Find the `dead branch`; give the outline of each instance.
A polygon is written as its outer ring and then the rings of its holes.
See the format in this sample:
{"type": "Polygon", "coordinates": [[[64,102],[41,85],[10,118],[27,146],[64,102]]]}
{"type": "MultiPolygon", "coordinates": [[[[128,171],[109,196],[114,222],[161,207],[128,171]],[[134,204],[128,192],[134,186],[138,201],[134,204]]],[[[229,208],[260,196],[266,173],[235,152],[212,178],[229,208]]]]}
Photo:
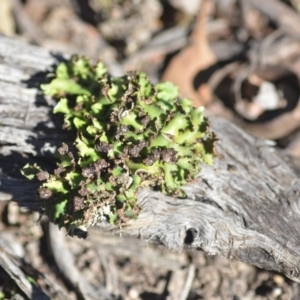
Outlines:
{"type": "MultiPolygon", "coordinates": [[[[280,272],[294,280],[300,281],[299,233],[300,219],[299,203],[300,181],[287,156],[275,149],[272,143],[252,137],[236,126],[220,118],[211,118],[212,125],[219,138],[218,149],[220,155],[213,167],[203,166],[196,182],[185,187],[187,199],[175,199],[150,190],[143,190],[139,195],[139,204],[142,210],[137,220],[120,229],[105,223],[99,223],[98,227],[107,231],[129,235],[151,242],[161,243],[173,251],[181,251],[185,248],[200,249],[212,255],[219,254],[231,259],[235,259],[267,269],[280,272]]],[[[62,141],[71,142],[73,133],[60,130],[61,118],[51,114],[51,99],[45,99],[39,90],[40,83],[44,81],[47,73],[64,56],[0,36],[0,200],[12,199],[23,206],[38,210],[40,203],[35,193],[37,184],[28,181],[21,176],[20,169],[28,162],[37,161],[47,167],[53,165],[53,154],[62,141]]]]}

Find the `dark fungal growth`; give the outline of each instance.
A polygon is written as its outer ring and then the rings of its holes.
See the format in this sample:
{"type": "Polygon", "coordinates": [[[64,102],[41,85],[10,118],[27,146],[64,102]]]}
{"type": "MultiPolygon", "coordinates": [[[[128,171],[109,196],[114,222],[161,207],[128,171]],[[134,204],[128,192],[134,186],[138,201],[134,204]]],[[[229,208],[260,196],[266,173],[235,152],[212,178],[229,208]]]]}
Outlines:
{"type": "Polygon", "coordinates": [[[119,225],[136,217],[139,210],[137,206],[137,192],[140,187],[152,187],[166,194],[178,197],[185,197],[182,186],[193,179],[200,171],[201,163],[213,164],[215,135],[209,130],[209,124],[203,113],[203,108],[193,108],[190,99],[178,99],[177,88],[169,82],[152,85],[143,73],[134,73],[121,77],[111,77],[101,62],[94,66],[84,57],[75,56],[69,61],[58,65],[55,78],[48,84],[42,85],[43,92],[59,99],[53,113],[64,113],[64,128],[76,128],[77,136],[75,141],[76,153],[72,153],[64,143],[58,150],[57,168],[50,174],[42,170],[36,165],[26,165],[22,173],[30,179],[36,178],[41,181],[39,195],[44,201],[44,211],[52,221],[70,230],[79,227],[84,229],[100,220],[106,219],[119,225]]]}

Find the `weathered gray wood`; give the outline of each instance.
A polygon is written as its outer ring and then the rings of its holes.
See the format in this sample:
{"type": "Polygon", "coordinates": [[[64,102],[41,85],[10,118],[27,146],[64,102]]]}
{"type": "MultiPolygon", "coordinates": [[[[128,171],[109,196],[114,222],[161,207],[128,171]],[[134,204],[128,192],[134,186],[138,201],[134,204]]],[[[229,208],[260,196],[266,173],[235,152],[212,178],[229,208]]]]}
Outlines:
{"type": "MultiPolygon", "coordinates": [[[[148,190],[140,191],[139,202],[142,209],[138,219],[120,229],[105,223],[98,224],[99,228],[117,233],[128,234],[148,241],[161,243],[173,250],[180,251],[186,247],[203,250],[210,254],[220,254],[226,257],[243,261],[263,268],[280,272],[295,280],[300,282],[300,219],[299,204],[300,183],[296,172],[291,165],[287,156],[275,149],[272,143],[251,136],[227,121],[219,118],[212,118],[212,125],[219,138],[218,149],[220,156],[212,167],[204,166],[195,182],[185,187],[188,199],[176,199],[148,190]]],[[[69,142],[72,138],[72,133],[60,130],[60,117],[53,117],[51,113],[51,99],[45,99],[38,89],[39,84],[45,80],[45,72],[63,56],[51,54],[40,48],[27,45],[0,36],[0,200],[12,199],[32,209],[39,209],[39,203],[35,193],[36,184],[28,181],[20,175],[20,168],[29,161],[37,160],[46,167],[53,163],[52,154],[63,140],[69,142]]]]}

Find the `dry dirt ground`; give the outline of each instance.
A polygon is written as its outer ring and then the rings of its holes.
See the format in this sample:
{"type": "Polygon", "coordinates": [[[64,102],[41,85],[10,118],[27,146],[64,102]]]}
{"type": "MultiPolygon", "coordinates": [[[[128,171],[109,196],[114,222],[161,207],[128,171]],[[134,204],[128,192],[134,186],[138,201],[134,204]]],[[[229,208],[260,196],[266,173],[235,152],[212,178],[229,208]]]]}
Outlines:
{"type": "MultiPolygon", "coordinates": [[[[221,115],[255,135],[276,141],[277,145],[295,156],[300,155],[300,116],[299,111],[300,42],[300,0],[267,0],[263,1],[231,0],[164,0],[88,0],[0,0],[0,33],[55,51],[66,53],[82,53],[95,60],[102,59],[113,75],[120,75],[130,70],[138,70],[146,72],[153,82],[169,79],[179,86],[181,95],[192,98],[196,106],[205,105],[208,114],[221,115]]],[[[86,240],[68,237],[37,213],[31,213],[11,202],[1,201],[0,206],[0,299],[154,299],[191,299],[300,299],[300,285],[281,275],[258,269],[245,264],[219,257],[211,257],[200,251],[185,251],[181,253],[174,253],[160,246],[133,239],[109,235],[93,229],[86,240]],[[28,292],[30,284],[32,292],[28,292]]]]}

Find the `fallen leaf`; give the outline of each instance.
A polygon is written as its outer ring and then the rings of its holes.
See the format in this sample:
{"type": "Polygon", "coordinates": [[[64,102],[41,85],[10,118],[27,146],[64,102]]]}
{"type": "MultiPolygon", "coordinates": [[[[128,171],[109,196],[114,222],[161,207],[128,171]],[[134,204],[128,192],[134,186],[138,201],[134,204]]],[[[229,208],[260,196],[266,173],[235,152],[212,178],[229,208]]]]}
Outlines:
{"type": "Polygon", "coordinates": [[[210,47],[206,33],[206,23],[210,2],[206,0],[201,3],[198,17],[195,28],[191,36],[191,45],[188,46],[173,58],[167,67],[162,77],[162,81],[170,81],[179,87],[180,95],[183,97],[187,97],[192,99],[196,107],[208,104],[212,98],[212,93],[206,82],[198,86],[195,80],[200,71],[203,71],[216,63],[216,58],[210,47]]]}

